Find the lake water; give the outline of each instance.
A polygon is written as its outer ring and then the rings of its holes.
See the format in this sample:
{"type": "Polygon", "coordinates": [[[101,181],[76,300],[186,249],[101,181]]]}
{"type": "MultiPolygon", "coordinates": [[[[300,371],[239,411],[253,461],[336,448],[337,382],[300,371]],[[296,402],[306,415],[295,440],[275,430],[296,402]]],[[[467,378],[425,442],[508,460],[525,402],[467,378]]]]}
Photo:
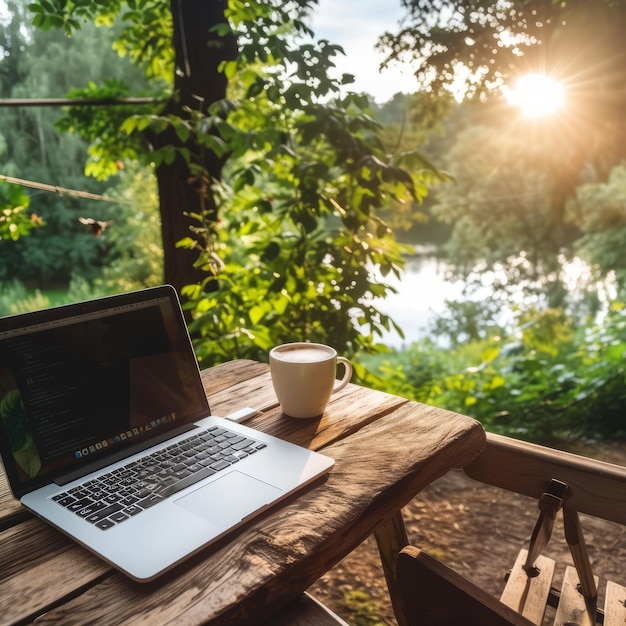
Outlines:
{"type": "Polygon", "coordinates": [[[406,262],[405,269],[400,279],[391,276],[382,279],[379,275],[378,279],[394,287],[398,292],[375,302],[376,308],[388,315],[401,327],[405,336],[403,340],[396,332],[386,332],[381,342],[398,349],[427,335],[429,323],[434,317],[445,309],[445,301],[456,299],[462,294],[463,282],[450,283],[444,280],[446,265],[440,260],[430,257],[416,257],[409,258],[406,262]]]}
{"type": "MultiPolygon", "coordinates": [[[[463,290],[465,285],[464,281],[449,282],[445,280],[446,263],[431,256],[415,256],[407,259],[401,278],[376,276],[377,280],[389,284],[395,288],[397,292],[374,302],[376,308],[391,317],[404,332],[404,339],[395,332],[384,332],[382,343],[394,348],[400,348],[428,335],[430,322],[439,314],[445,310],[447,300],[462,300],[463,290]]],[[[611,275],[599,283],[594,282],[591,270],[585,262],[578,258],[567,261],[563,257],[561,269],[565,286],[574,300],[580,299],[592,283],[602,306],[600,311],[597,315],[599,320],[605,312],[609,303],[616,297],[617,291],[615,277],[611,275]]],[[[515,305],[523,305],[525,296],[520,288],[517,292],[509,295],[509,306],[504,305],[500,310],[499,323],[507,324],[513,318],[515,305]]],[[[490,271],[482,275],[482,287],[472,295],[473,299],[486,299],[492,296],[491,282],[497,275],[490,271]]]]}

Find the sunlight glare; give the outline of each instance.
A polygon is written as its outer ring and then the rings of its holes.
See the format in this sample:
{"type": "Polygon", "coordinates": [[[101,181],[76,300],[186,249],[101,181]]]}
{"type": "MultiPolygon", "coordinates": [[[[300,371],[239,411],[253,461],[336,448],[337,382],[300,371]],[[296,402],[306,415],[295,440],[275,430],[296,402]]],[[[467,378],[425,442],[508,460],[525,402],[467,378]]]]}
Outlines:
{"type": "Polygon", "coordinates": [[[529,74],[518,78],[514,89],[507,89],[505,95],[510,105],[518,106],[525,117],[544,117],[555,113],[562,109],[565,101],[564,87],[556,80],[544,74],[529,74]]]}

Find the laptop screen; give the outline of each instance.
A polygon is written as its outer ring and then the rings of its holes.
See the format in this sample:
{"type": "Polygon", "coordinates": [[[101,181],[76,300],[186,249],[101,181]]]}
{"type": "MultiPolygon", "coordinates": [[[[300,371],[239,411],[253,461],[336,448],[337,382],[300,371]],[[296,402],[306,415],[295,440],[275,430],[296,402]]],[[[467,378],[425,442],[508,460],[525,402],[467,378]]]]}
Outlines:
{"type": "Polygon", "coordinates": [[[183,426],[209,414],[208,403],[201,384],[198,367],[174,290],[168,286],[83,303],[0,319],[0,415],[2,452],[11,483],[17,481],[20,493],[50,481],[56,476],[76,470],[111,454],[183,426]]]}

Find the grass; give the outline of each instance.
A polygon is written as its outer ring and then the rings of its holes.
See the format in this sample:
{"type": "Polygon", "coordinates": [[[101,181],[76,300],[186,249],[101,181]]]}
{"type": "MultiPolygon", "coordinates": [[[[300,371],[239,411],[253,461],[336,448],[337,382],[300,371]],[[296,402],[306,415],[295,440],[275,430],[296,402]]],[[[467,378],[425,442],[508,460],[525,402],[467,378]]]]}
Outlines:
{"type": "Polygon", "coordinates": [[[352,626],[381,626],[385,623],[380,617],[378,605],[377,601],[370,596],[366,591],[351,589],[344,591],[344,602],[346,607],[346,611],[349,616],[349,621],[352,626]]]}

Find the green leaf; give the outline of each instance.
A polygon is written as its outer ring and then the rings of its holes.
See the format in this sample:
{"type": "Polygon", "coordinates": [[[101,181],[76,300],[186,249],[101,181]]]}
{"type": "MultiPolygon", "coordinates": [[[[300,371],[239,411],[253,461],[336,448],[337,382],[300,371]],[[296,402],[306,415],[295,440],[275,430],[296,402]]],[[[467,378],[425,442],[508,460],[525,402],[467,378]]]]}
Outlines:
{"type": "Polygon", "coordinates": [[[190,136],[190,129],[184,124],[176,124],[174,127],[176,133],[181,142],[183,143],[187,142],[190,136]]]}
{"type": "Polygon", "coordinates": [[[190,237],[186,237],[176,242],[176,248],[196,249],[198,245],[198,241],[190,237]]]}
{"type": "Polygon", "coordinates": [[[263,318],[267,311],[267,307],[264,303],[260,305],[257,305],[252,307],[249,311],[249,317],[251,321],[254,325],[258,324],[263,318]]]}

